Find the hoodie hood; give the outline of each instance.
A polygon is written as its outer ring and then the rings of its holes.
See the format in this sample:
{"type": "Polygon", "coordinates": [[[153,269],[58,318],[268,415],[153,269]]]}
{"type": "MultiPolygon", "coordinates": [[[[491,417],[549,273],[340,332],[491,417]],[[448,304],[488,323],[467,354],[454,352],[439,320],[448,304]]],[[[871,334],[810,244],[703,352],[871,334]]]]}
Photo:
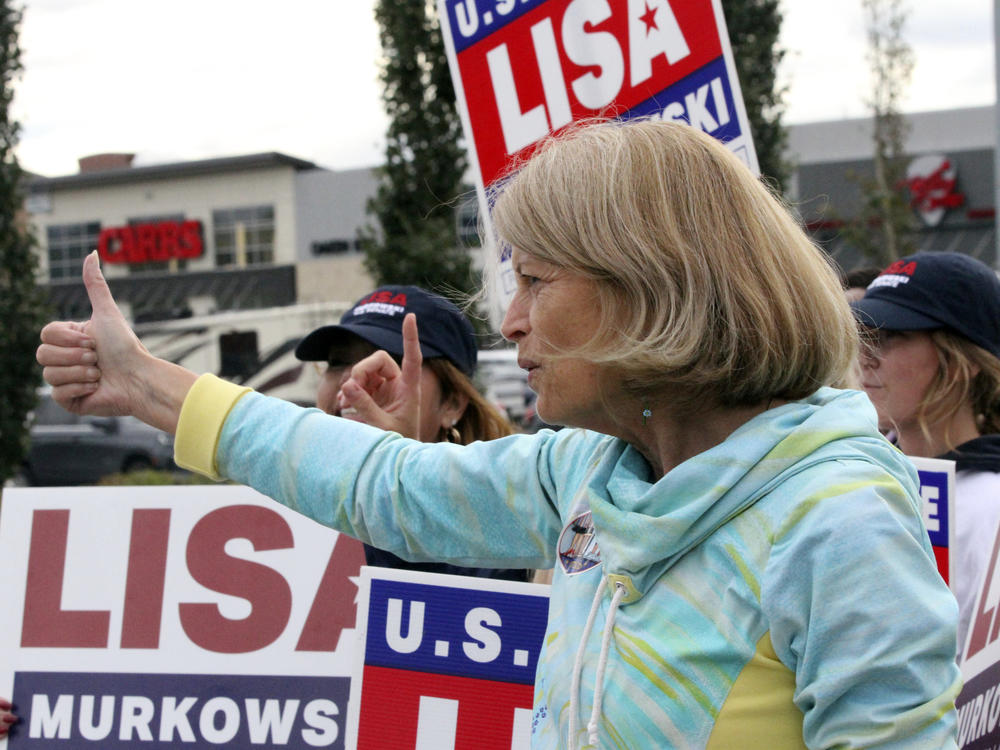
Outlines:
{"type": "Polygon", "coordinates": [[[963,443],[953,450],[939,457],[939,458],[956,461],[956,471],[983,471],[1000,473],[1000,435],[985,435],[963,443]]]}
{"type": "Polygon", "coordinates": [[[648,464],[634,448],[616,440],[588,484],[589,503],[600,546],[605,573],[612,582],[624,582],[629,591],[622,603],[638,600],[684,554],[784,482],[813,465],[835,459],[862,459],[888,468],[898,476],[911,476],[915,488],[918,476],[909,461],[878,432],[876,413],[864,393],[823,388],[804,400],[786,404],[763,413],[745,423],[720,444],[680,464],[655,482],[648,464]]]}

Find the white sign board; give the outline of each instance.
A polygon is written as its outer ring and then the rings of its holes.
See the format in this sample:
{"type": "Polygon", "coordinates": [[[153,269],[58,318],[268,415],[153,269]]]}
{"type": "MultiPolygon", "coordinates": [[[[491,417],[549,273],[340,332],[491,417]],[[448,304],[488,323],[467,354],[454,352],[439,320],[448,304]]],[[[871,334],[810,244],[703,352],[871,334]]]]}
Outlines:
{"type": "Polygon", "coordinates": [[[11,731],[8,748],[216,748],[343,748],[354,643],[358,572],[364,560],[360,543],[317,524],[242,486],[49,488],[4,490],[0,521],[0,563],[6,586],[5,606],[0,609],[0,695],[12,698],[21,721],[11,731]]]}

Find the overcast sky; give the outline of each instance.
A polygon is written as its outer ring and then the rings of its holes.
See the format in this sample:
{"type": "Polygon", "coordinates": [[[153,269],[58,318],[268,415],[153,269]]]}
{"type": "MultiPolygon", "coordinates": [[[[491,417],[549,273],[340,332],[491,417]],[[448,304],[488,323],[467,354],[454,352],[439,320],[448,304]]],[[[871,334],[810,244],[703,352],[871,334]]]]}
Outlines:
{"type": "MultiPolygon", "coordinates": [[[[27,0],[21,34],[25,72],[16,94],[15,113],[23,126],[18,154],[24,169],[51,176],[76,173],[78,156],[111,151],[136,152],[136,165],[278,150],[336,170],[379,163],[385,124],[377,85],[378,38],[369,0],[27,0]]],[[[789,87],[786,123],[863,116],[868,79],[861,0],[783,0],[785,19],[781,36],[789,56],[782,74],[789,87]]],[[[910,0],[911,12],[906,33],[918,61],[904,108],[913,111],[993,104],[995,100],[992,3],[987,0],[910,0]]]]}

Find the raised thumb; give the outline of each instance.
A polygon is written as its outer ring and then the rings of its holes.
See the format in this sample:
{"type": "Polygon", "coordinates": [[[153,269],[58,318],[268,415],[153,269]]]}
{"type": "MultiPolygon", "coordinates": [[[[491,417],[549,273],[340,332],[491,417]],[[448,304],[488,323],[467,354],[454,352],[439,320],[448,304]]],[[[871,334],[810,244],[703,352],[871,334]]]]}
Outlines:
{"type": "Polygon", "coordinates": [[[82,276],[84,284],[94,313],[120,313],[101,270],[97,252],[93,251],[84,259],[82,276]]]}

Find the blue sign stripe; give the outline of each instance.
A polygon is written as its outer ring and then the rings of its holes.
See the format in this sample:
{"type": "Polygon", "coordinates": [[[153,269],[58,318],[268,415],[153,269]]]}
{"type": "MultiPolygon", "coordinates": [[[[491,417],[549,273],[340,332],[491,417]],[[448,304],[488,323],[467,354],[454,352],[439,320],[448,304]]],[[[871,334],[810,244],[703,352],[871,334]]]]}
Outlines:
{"type": "Polygon", "coordinates": [[[922,494],[927,494],[926,488],[934,488],[937,492],[937,498],[928,496],[934,510],[928,524],[928,533],[932,546],[947,548],[949,539],[948,494],[947,473],[943,472],[919,470],[918,472],[922,494]]]}
{"type": "Polygon", "coordinates": [[[547,622],[548,597],[373,579],[370,592],[365,661],[369,665],[522,684],[532,684],[547,622]]]}
{"type": "Polygon", "coordinates": [[[447,0],[446,6],[456,52],[459,53],[499,30],[549,0],[447,0]]]}
{"type": "Polygon", "coordinates": [[[682,119],[724,142],[736,139],[742,135],[732,89],[724,57],[720,56],[701,68],[629,110],[621,119],[630,119],[654,115],[669,119],[682,119]]]}

